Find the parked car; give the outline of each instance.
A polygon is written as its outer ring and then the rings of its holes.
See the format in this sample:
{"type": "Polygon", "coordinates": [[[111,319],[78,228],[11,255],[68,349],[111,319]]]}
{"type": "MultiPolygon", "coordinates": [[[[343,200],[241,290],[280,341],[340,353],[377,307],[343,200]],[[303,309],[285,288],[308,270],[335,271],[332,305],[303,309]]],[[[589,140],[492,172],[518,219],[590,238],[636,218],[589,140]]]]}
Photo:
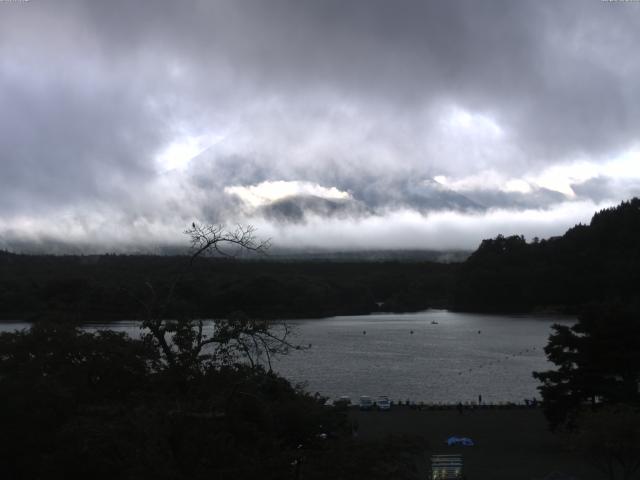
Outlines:
{"type": "Polygon", "coordinates": [[[360,410],[371,410],[373,407],[373,403],[372,399],[368,396],[361,396],[359,402],[359,406],[360,410]]]}
{"type": "Polygon", "coordinates": [[[382,411],[385,410],[390,410],[391,406],[391,403],[387,396],[380,396],[377,401],[377,405],[378,409],[382,411]]]}

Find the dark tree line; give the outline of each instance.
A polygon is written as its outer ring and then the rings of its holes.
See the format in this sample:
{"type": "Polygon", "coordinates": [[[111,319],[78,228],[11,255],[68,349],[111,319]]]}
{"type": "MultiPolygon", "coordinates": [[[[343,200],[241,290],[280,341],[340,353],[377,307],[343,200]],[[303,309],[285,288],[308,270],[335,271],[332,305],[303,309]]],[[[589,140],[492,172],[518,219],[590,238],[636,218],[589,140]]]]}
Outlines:
{"type": "MultiPolygon", "coordinates": [[[[378,311],[411,311],[449,305],[456,265],[425,262],[414,263],[398,262],[321,262],[317,261],[275,262],[267,257],[262,261],[247,261],[225,258],[197,258],[189,272],[174,289],[171,316],[186,314],[203,318],[219,317],[240,310],[253,317],[268,318],[291,318],[318,317],[342,314],[360,314],[378,311]]],[[[175,276],[184,267],[186,257],[106,255],[86,257],[78,256],[41,256],[17,255],[0,252],[0,318],[14,319],[36,319],[41,315],[53,312],[70,318],[102,320],[130,318],[142,318],[143,313],[136,299],[148,295],[147,283],[153,284],[160,296],[168,292],[175,276]]]]}
{"type": "Polygon", "coordinates": [[[576,313],[580,311],[581,306],[594,302],[621,302],[639,304],[640,292],[637,287],[640,283],[640,199],[635,198],[616,207],[595,213],[589,225],[577,225],[566,232],[563,236],[528,242],[521,236],[499,237],[484,241],[457,272],[453,302],[456,309],[473,311],[522,312],[537,309],[553,309],[576,313]]]}

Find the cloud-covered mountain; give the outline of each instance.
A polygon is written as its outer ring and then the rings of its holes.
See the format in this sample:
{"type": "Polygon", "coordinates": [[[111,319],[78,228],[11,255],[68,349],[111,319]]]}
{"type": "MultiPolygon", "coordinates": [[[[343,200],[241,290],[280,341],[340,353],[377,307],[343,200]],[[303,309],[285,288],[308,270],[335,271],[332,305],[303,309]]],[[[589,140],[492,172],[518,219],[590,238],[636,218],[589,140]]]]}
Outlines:
{"type": "Polygon", "coordinates": [[[304,222],[307,215],[345,219],[357,217],[365,213],[362,204],[358,203],[351,199],[329,199],[307,195],[294,196],[286,197],[260,207],[258,214],[269,220],[281,223],[285,223],[289,222],[296,223],[304,222]]]}
{"type": "Polygon", "coordinates": [[[640,4],[636,2],[512,2],[507,0],[439,2],[416,0],[243,1],[155,0],[96,2],[64,1],[0,2],[0,243],[93,245],[98,250],[182,244],[181,231],[193,221],[255,224],[276,242],[371,247],[439,247],[448,243],[474,248],[482,237],[515,230],[531,235],[557,234],[600,208],[640,193],[640,103],[635,85],[640,71],[640,58],[634,54],[640,38],[640,4]],[[260,205],[249,204],[230,189],[252,189],[262,185],[280,186],[260,205]]]}

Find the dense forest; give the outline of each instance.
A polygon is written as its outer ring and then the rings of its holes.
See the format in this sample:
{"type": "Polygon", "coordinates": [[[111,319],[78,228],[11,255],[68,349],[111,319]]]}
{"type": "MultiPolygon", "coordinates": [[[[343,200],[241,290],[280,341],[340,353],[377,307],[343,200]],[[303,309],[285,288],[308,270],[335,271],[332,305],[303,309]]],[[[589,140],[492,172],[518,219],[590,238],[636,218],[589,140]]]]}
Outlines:
{"type": "Polygon", "coordinates": [[[98,256],[37,256],[5,253],[0,253],[0,319],[36,319],[42,315],[54,313],[60,316],[100,320],[135,318],[143,314],[143,304],[150,299],[150,285],[160,297],[166,294],[174,280],[179,277],[169,315],[176,316],[214,317],[240,311],[252,316],[271,318],[318,317],[339,314],[359,314],[377,311],[409,311],[449,305],[457,265],[432,262],[338,262],[304,261],[252,261],[199,257],[190,268],[188,257],[106,255],[98,256]]]}
{"type": "Polygon", "coordinates": [[[459,310],[478,311],[530,311],[538,309],[549,309],[576,312],[585,304],[604,302],[614,303],[637,304],[639,300],[640,270],[640,199],[634,198],[615,207],[603,210],[594,215],[589,225],[577,225],[566,232],[563,236],[542,240],[534,239],[529,243],[521,236],[499,237],[484,241],[457,272],[454,295],[454,307],[459,310]]]}
{"type": "Polygon", "coordinates": [[[265,257],[261,262],[236,259],[200,258],[189,268],[189,257],[124,255],[78,256],[22,255],[0,251],[0,319],[34,319],[54,313],[59,317],[100,320],[140,318],[151,294],[162,297],[179,277],[168,315],[176,317],[185,316],[201,318],[223,316],[238,310],[255,317],[270,318],[319,317],[340,314],[361,314],[379,311],[415,311],[428,308],[449,308],[458,310],[508,312],[553,311],[576,312],[585,304],[595,302],[638,303],[640,279],[640,199],[635,198],[616,207],[595,213],[589,225],[576,225],[562,236],[528,241],[522,236],[498,237],[484,241],[464,263],[381,261],[324,261],[312,260],[282,261],[265,257]]]}

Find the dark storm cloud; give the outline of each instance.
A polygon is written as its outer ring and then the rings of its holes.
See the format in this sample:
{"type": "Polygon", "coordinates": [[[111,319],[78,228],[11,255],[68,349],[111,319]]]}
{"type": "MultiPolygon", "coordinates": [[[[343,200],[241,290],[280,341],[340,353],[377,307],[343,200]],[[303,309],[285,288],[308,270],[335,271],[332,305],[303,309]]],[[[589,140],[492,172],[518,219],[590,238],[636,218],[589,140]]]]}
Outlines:
{"type": "Polygon", "coordinates": [[[389,1],[346,2],[316,1],[223,2],[186,4],[176,12],[175,2],[169,2],[167,9],[137,7],[125,23],[110,3],[97,2],[90,17],[108,42],[116,36],[129,40],[121,48],[157,42],[184,57],[197,59],[205,71],[219,74],[220,67],[231,69],[234,80],[264,92],[308,95],[312,90],[334,92],[363,102],[384,104],[386,120],[412,113],[412,108],[432,105],[448,99],[478,111],[492,113],[515,133],[523,150],[532,151],[531,161],[552,161],[559,155],[619,147],[637,138],[634,129],[640,113],[633,80],[639,70],[633,54],[640,37],[640,8],[635,5],[624,7],[596,2],[485,2],[459,1],[453,2],[389,1]]]}
{"type": "MultiPolygon", "coordinates": [[[[492,185],[458,191],[437,185],[431,178],[444,174],[453,181],[487,171],[497,171],[507,179],[536,177],[550,167],[579,159],[598,165],[639,145],[640,102],[636,89],[640,59],[635,53],[640,39],[640,4],[629,2],[398,1],[182,0],[87,2],[83,1],[0,2],[0,235],[94,241],[105,236],[119,242],[171,238],[169,233],[196,216],[214,222],[254,216],[282,223],[311,216],[332,219],[387,217],[397,210],[409,210],[427,216],[429,212],[453,210],[478,215],[498,208],[516,211],[554,208],[570,198],[541,184],[518,193],[492,185]],[[295,197],[251,210],[237,197],[223,193],[226,187],[255,185],[277,180],[310,182],[350,193],[351,201],[295,197]],[[189,163],[164,165],[159,154],[183,139],[201,139],[204,152],[189,163]]],[[[573,182],[576,202],[617,201],[624,194],[637,192],[635,180],[625,182],[602,171],[600,177],[573,182]]]]}
{"type": "MultiPolygon", "coordinates": [[[[464,195],[443,187],[432,181],[413,182],[409,179],[401,182],[381,181],[365,185],[361,184],[351,186],[348,190],[351,196],[349,199],[329,199],[303,195],[286,197],[259,208],[255,214],[273,222],[296,223],[305,222],[309,216],[346,219],[355,219],[368,216],[382,216],[396,210],[410,210],[427,215],[432,212],[453,211],[471,214],[480,214],[496,209],[522,210],[535,209],[548,209],[567,201],[567,197],[561,193],[543,188],[536,188],[528,192],[506,191],[490,189],[484,189],[465,191],[464,195]]],[[[610,200],[615,197],[613,193],[614,183],[592,180],[581,184],[576,184],[573,189],[581,199],[593,199],[598,202],[610,200]]],[[[637,186],[635,190],[627,189],[633,195],[640,194],[639,184],[628,184],[637,186]]],[[[615,184],[615,188],[620,188],[620,184],[615,184]]]]}
{"type": "Polygon", "coordinates": [[[159,139],[160,129],[151,127],[151,116],[142,109],[133,108],[136,104],[126,92],[95,86],[92,92],[68,85],[48,83],[46,92],[34,92],[28,87],[29,78],[11,78],[6,75],[0,78],[0,100],[4,113],[0,118],[0,155],[2,159],[2,186],[0,192],[1,210],[27,210],[103,198],[109,200],[124,193],[138,181],[145,181],[151,173],[150,164],[144,159],[149,157],[159,139]]]}
{"type": "Polygon", "coordinates": [[[588,199],[592,199],[598,202],[609,201],[615,201],[619,198],[630,198],[636,196],[640,196],[640,179],[616,179],[604,176],[599,176],[580,183],[573,184],[572,188],[576,194],[581,198],[588,199]]]}
{"type": "MultiPolygon", "coordinates": [[[[465,192],[466,197],[483,206],[487,209],[495,208],[512,209],[520,210],[525,209],[544,209],[561,203],[567,201],[567,197],[561,193],[543,188],[536,188],[529,192],[506,191],[496,190],[478,190],[465,192]]],[[[600,200],[593,197],[585,197],[600,200]]]]}
{"type": "Polygon", "coordinates": [[[331,218],[346,219],[354,219],[370,213],[362,203],[349,199],[341,200],[321,198],[308,195],[300,195],[296,196],[287,197],[260,208],[259,214],[272,221],[280,222],[301,223],[305,221],[309,215],[331,218]]]}
{"type": "Polygon", "coordinates": [[[379,209],[392,208],[408,208],[423,212],[442,210],[473,211],[482,211],[484,207],[463,195],[442,187],[432,180],[425,180],[408,178],[399,180],[379,179],[353,189],[357,198],[362,198],[364,202],[379,209]]]}

